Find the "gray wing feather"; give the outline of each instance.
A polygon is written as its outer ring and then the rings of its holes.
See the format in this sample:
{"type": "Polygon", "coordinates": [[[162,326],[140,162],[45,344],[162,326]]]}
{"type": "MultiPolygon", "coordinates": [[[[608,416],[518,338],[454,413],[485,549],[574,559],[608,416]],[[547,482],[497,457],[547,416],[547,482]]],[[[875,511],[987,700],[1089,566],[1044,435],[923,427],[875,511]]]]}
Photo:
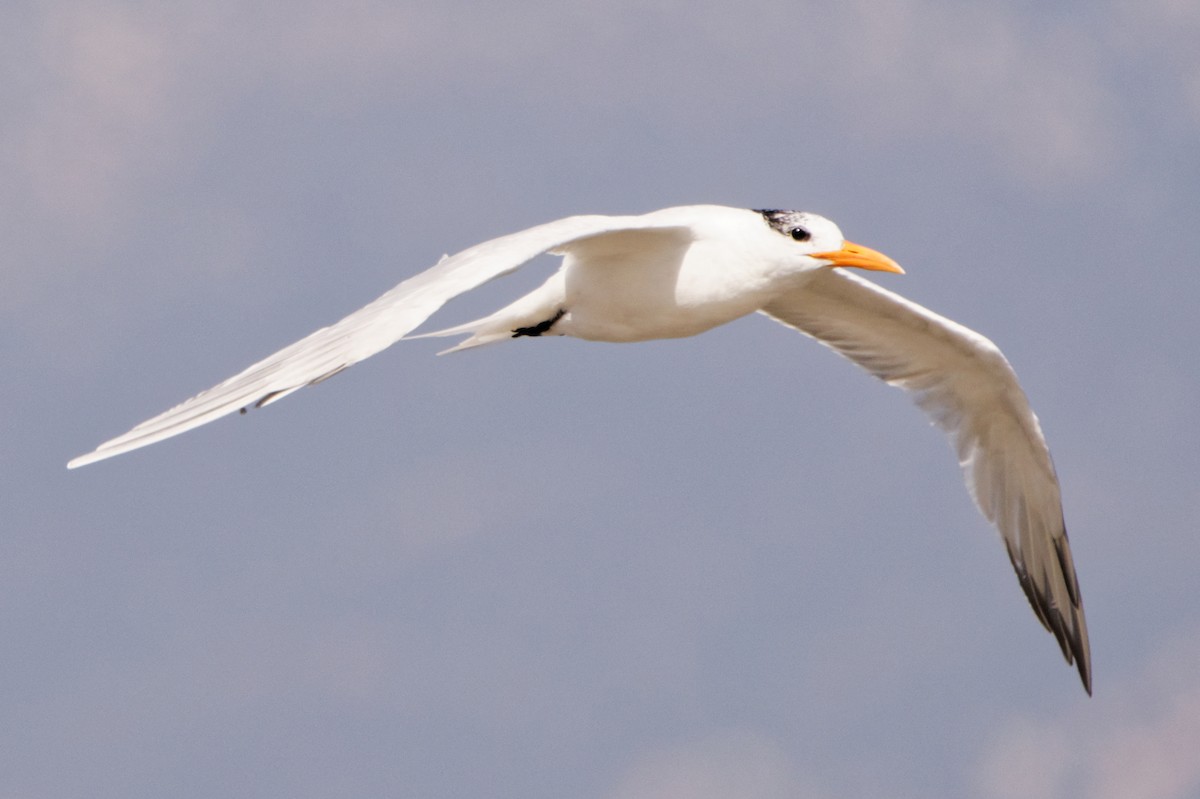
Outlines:
{"type": "Polygon", "coordinates": [[[984,336],[843,270],[824,269],[803,287],[768,303],[761,312],[827,345],[882,380],[912,393],[916,402],[950,438],[956,450],[969,491],[984,516],[998,528],[1021,586],[1039,620],[1056,638],[1068,663],[1075,663],[1086,690],[1091,693],[1090,649],[1081,598],[1064,522],[1058,481],[1042,431],[1012,368],[997,347],[984,336]]]}

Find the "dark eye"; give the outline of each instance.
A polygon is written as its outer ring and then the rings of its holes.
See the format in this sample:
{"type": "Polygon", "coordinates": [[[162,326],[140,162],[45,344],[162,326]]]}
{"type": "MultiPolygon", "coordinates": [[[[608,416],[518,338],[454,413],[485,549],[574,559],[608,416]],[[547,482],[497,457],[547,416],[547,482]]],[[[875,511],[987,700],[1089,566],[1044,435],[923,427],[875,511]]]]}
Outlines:
{"type": "Polygon", "coordinates": [[[789,232],[792,238],[797,241],[804,242],[810,240],[811,234],[808,230],[802,227],[793,227],[789,232]]]}

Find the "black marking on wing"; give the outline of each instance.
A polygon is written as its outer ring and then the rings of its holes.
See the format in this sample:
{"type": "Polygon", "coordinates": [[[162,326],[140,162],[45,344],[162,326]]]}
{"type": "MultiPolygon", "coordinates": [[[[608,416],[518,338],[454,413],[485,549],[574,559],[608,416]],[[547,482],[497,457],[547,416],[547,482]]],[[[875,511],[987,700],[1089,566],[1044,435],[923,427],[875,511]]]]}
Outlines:
{"type": "Polygon", "coordinates": [[[255,402],[253,404],[256,409],[261,408],[270,402],[275,398],[286,391],[286,389],[282,389],[280,390],[272,391],[266,394],[255,402]]]}
{"type": "Polygon", "coordinates": [[[516,338],[524,336],[541,336],[550,330],[565,314],[565,309],[559,309],[557,313],[551,318],[543,321],[535,325],[526,327],[518,327],[512,331],[512,338],[516,338]]]}
{"type": "MultiPolygon", "coordinates": [[[[1043,626],[1055,636],[1067,661],[1075,663],[1087,694],[1092,695],[1091,674],[1088,653],[1083,638],[1082,628],[1076,628],[1075,616],[1081,612],[1081,598],[1072,558],[1065,546],[1065,529],[1064,538],[1054,543],[1056,559],[1064,577],[1069,598],[1074,610],[1055,607],[1051,600],[1052,590],[1049,584],[1039,585],[1017,559],[1011,544],[1006,539],[1005,544],[1009,559],[1017,575],[1019,583],[1034,613],[1043,626]]],[[[1048,572],[1045,579],[1049,580],[1048,572]]]]}
{"type": "Polygon", "coordinates": [[[308,383],[308,385],[316,385],[336,375],[349,368],[350,364],[343,364],[315,378],[308,383]]]}

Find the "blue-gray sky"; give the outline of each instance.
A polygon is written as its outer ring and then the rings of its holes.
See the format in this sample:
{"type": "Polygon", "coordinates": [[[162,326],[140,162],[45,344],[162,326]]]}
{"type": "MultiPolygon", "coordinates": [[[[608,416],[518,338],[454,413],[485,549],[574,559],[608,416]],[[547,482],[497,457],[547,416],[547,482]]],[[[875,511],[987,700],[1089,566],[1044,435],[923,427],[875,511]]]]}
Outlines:
{"type": "MultiPolygon", "coordinates": [[[[442,797],[1090,797],[1180,799],[1200,795],[1200,538],[1196,228],[1200,204],[1200,5],[1172,0],[1054,4],[893,0],[822,2],[385,3],[8,2],[0,12],[0,220],[5,420],[0,548],[0,797],[387,796],[442,797]],[[65,460],[360,306],[448,251],[570,213],[629,213],[706,202],[819,211],[908,269],[881,282],[996,339],[1020,373],[1054,452],[1093,641],[1096,697],[1089,700],[1026,604],[996,536],[971,506],[948,446],[906,399],[810,342],[758,317],[692,339],[628,346],[541,339],[435,359],[441,341],[406,343],[274,407],[71,473],[65,460]]],[[[439,322],[493,307],[544,276],[548,262],[448,307],[439,322]]]]}

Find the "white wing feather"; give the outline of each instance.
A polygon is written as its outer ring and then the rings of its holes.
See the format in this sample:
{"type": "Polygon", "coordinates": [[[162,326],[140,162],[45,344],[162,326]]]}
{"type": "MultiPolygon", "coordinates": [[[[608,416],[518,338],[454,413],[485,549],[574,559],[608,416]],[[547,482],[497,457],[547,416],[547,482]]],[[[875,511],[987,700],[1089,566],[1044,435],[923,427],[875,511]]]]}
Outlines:
{"type": "Polygon", "coordinates": [[[1090,649],[1082,604],[1064,522],[1058,481],[1040,426],[1009,363],[990,339],[844,270],[825,269],[803,287],[769,303],[761,312],[818,340],[886,382],[914,393],[915,401],[953,441],[970,492],[984,516],[998,528],[1021,585],[1038,619],[1054,634],[1068,663],[1075,662],[1087,692],[1091,693],[1090,649]]]}
{"type": "Polygon", "coordinates": [[[69,461],[68,468],[75,468],[164,440],[250,405],[261,408],[307,385],[315,384],[385,349],[425,321],[447,301],[460,294],[510,272],[539,255],[581,239],[621,230],[680,228],[679,222],[649,214],[641,216],[614,216],[592,215],[568,217],[484,242],[445,258],[432,268],[406,280],[365,307],[258,362],[225,381],[140,424],[124,434],[100,445],[95,451],[69,461]]]}

